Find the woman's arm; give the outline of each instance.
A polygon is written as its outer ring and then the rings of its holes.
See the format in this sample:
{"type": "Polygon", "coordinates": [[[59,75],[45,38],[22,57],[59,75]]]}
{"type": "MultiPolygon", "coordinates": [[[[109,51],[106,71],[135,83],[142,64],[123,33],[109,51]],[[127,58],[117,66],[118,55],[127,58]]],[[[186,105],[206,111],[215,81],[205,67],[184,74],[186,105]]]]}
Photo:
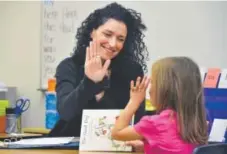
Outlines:
{"type": "Polygon", "coordinates": [[[57,103],[57,108],[61,118],[66,121],[70,121],[76,114],[80,114],[82,113],[82,109],[86,106],[89,100],[93,99],[94,95],[100,90],[101,90],[101,84],[97,84],[85,76],[80,79],[81,74],[83,76],[83,70],[80,70],[80,68],[75,66],[74,62],[69,57],[61,62],[57,68],[56,75],[57,85],[56,83],[57,103]]]}
{"type": "Polygon", "coordinates": [[[106,60],[103,65],[100,58],[97,46],[97,41],[93,40],[90,44],[90,46],[86,48],[86,55],[85,59],[84,70],[81,71],[79,67],[81,66],[76,67],[72,59],[67,61],[67,60],[64,61],[58,66],[56,74],[57,82],[57,88],[56,86],[58,105],[58,110],[62,119],[68,121],[73,118],[77,114],[82,114],[82,110],[87,104],[89,100],[93,99],[94,95],[102,90],[98,91],[98,87],[101,85],[102,87],[102,82],[105,81],[104,78],[108,70],[111,60],[106,60]],[[80,75],[84,75],[83,79],[78,83],[78,78],[82,76],[80,75]]]}

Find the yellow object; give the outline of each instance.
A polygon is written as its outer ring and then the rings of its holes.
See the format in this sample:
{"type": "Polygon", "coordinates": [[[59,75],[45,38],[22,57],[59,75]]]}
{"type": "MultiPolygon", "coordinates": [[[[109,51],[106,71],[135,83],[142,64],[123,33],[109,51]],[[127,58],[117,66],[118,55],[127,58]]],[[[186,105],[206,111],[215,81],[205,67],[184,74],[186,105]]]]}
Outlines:
{"type": "Polygon", "coordinates": [[[7,113],[5,111],[7,107],[8,109],[9,105],[9,100],[0,100],[0,116],[4,115],[7,113]]]}
{"type": "Polygon", "coordinates": [[[47,134],[51,131],[49,129],[41,128],[23,128],[22,131],[24,133],[32,133],[43,134],[47,134]]]}
{"type": "Polygon", "coordinates": [[[148,111],[154,111],[155,109],[155,107],[151,104],[150,100],[146,99],[146,100],[145,104],[146,102],[145,106],[145,110],[148,111]]]}
{"type": "Polygon", "coordinates": [[[0,106],[5,107],[9,107],[9,100],[0,100],[0,106]]]}

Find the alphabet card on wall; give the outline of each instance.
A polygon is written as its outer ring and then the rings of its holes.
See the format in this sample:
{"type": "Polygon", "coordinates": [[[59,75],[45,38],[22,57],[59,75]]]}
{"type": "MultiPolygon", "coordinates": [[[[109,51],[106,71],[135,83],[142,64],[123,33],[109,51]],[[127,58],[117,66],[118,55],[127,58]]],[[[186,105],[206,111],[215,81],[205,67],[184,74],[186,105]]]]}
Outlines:
{"type": "Polygon", "coordinates": [[[218,88],[220,88],[227,89],[227,69],[222,69],[221,76],[219,82],[218,88]]]}
{"type": "MultiPolygon", "coordinates": [[[[116,120],[120,114],[121,110],[83,110],[82,121],[81,133],[80,138],[80,143],[79,150],[82,151],[125,151],[129,152],[132,151],[132,147],[125,144],[125,143],[126,142],[113,140],[111,137],[111,130],[114,125],[116,120]]],[[[132,126],[134,122],[134,117],[131,122],[132,126]]]]}
{"type": "Polygon", "coordinates": [[[207,72],[207,74],[204,81],[204,87],[207,88],[216,88],[217,86],[218,81],[221,70],[222,69],[216,68],[209,68],[207,72]]]}

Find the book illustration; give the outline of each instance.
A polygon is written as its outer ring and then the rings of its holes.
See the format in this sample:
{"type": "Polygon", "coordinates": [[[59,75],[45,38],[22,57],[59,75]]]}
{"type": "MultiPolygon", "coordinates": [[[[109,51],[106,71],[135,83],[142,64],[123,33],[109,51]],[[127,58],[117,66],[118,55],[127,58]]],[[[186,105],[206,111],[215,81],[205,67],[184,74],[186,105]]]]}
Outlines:
{"type": "MultiPolygon", "coordinates": [[[[111,131],[114,126],[115,122],[119,115],[121,111],[122,110],[118,110],[114,109],[116,110],[83,110],[82,123],[81,131],[80,142],[79,150],[82,151],[131,151],[132,147],[131,146],[127,146],[125,142],[121,141],[113,140],[111,137],[111,131]]],[[[132,118],[132,123],[130,124],[133,124],[133,120],[132,118]]]]}
{"type": "MultiPolygon", "coordinates": [[[[120,150],[124,150],[122,151],[126,150],[126,146],[125,142],[113,140],[111,137],[111,129],[113,128],[114,124],[112,123],[110,123],[110,118],[109,120],[106,116],[102,116],[104,117],[101,117],[96,120],[98,122],[95,125],[95,127],[94,132],[97,137],[100,137],[107,138],[111,141],[112,147],[113,148],[117,150],[117,151],[120,150]]],[[[114,118],[116,119],[119,117],[117,116],[114,118]]]]}
{"type": "MultiPolygon", "coordinates": [[[[106,116],[104,116],[99,118],[98,118],[97,122],[98,120],[98,122],[96,126],[95,127],[95,133],[96,135],[101,137],[102,136],[106,137],[107,135],[109,139],[110,139],[111,134],[110,136],[110,132],[111,130],[114,125],[115,124],[109,123],[108,124],[108,120],[106,116]]],[[[118,117],[117,115],[115,119],[119,118],[118,117]]]]}

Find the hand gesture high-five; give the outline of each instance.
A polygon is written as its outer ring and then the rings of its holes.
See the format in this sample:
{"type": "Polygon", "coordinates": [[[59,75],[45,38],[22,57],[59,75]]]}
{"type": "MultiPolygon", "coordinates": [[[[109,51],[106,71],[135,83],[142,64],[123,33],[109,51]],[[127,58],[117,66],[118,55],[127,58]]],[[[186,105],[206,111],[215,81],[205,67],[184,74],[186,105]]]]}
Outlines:
{"type": "Polygon", "coordinates": [[[135,84],[134,85],[134,81],[131,81],[130,97],[131,100],[136,103],[142,103],[145,98],[146,92],[146,90],[150,82],[150,79],[149,78],[145,76],[142,80],[141,77],[138,77],[135,84]]]}
{"type": "Polygon", "coordinates": [[[102,62],[101,58],[99,54],[100,49],[100,45],[96,42],[98,41],[92,40],[94,41],[90,42],[90,46],[88,47],[87,47],[86,51],[85,68],[85,74],[88,78],[96,83],[102,81],[105,75],[107,74],[108,68],[110,64],[110,60],[106,60],[104,64],[102,64],[102,62]]]}

